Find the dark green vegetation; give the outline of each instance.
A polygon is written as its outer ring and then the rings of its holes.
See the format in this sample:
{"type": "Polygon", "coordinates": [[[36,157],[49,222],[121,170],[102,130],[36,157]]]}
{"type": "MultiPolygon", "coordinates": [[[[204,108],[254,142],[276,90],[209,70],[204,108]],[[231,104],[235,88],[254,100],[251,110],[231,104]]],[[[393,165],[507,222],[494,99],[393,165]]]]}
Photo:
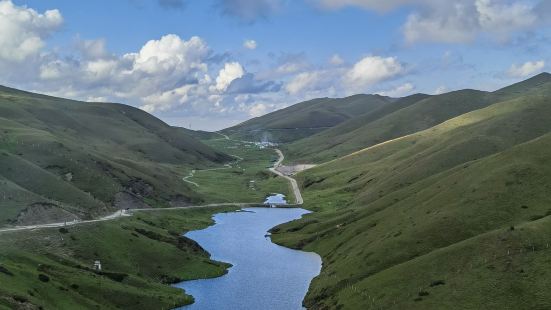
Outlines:
{"type": "Polygon", "coordinates": [[[318,133],[359,115],[372,111],[390,102],[390,98],[374,95],[357,95],[341,99],[324,98],[303,102],[281,110],[259,117],[249,120],[243,123],[225,130],[222,132],[236,138],[253,141],[267,140],[273,142],[288,142],[293,141],[318,133]]]}
{"type": "MultiPolygon", "coordinates": [[[[467,101],[471,111],[465,114],[448,113],[449,119],[424,130],[411,133],[399,131],[404,135],[337,159],[302,173],[298,176],[307,208],[318,211],[302,219],[276,228],[273,239],[283,245],[314,251],[322,255],[324,263],[321,275],[314,280],[305,301],[313,309],[478,309],[482,308],[531,309],[550,309],[551,222],[551,74],[542,74],[532,79],[494,93],[481,95],[496,98],[490,103],[481,100],[480,93],[472,91],[458,93],[470,95],[447,108],[457,110],[460,103],[467,101]]],[[[437,119],[446,109],[426,110],[426,119],[437,119]]],[[[435,96],[410,105],[409,109],[423,102],[432,102],[435,96]]]]}
{"type": "Polygon", "coordinates": [[[211,217],[213,213],[232,210],[232,208],[211,208],[176,211],[138,211],[133,217],[107,222],[89,224],[65,228],[0,234],[0,309],[168,309],[191,303],[194,299],[167,285],[182,280],[213,277],[224,274],[228,265],[210,260],[208,254],[194,241],[181,236],[181,232],[203,228],[212,224],[211,217]],[[103,268],[101,273],[92,269],[95,260],[100,260],[103,268]]]}
{"type": "Polygon", "coordinates": [[[493,92],[485,92],[473,90],[461,90],[436,96],[414,95],[399,99],[389,104],[384,105],[361,116],[353,118],[321,133],[288,145],[285,149],[288,161],[301,162],[313,162],[320,163],[340,157],[361,149],[423,130],[434,126],[454,117],[479,109],[483,108],[498,102],[529,94],[532,90],[548,79],[547,75],[541,75],[527,81],[493,92]]]}
{"type": "Polygon", "coordinates": [[[2,87],[0,91],[0,226],[8,224],[16,225],[71,220],[76,218],[87,219],[111,212],[118,208],[135,207],[182,205],[201,202],[205,199],[181,180],[183,172],[191,169],[219,166],[233,158],[214,150],[187,134],[185,130],[171,127],[143,111],[125,105],[102,103],[85,103],[29,93],[2,87]]]}

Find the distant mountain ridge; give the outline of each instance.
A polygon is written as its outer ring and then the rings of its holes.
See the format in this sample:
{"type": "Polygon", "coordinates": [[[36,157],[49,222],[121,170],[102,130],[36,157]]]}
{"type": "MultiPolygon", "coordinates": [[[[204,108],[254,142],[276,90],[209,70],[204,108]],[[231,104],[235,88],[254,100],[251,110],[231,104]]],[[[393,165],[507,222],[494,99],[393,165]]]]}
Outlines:
{"type": "Polygon", "coordinates": [[[270,113],[260,117],[254,118],[222,131],[223,133],[244,139],[259,141],[263,139],[267,139],[273,142],[291,142],[318,133],[355,117],[377,109],[393,100],[390,98],[377,95],[355,95],[349,97],[340,99],[324,98],[316,99],[303,102],[293,105],[287,108],[270,113]]]}
{"type": "Polygon", "coordinates": [[[333,159],[376,144],[429,128],[456,116],[485,107],[500,101],[525,95],[531,90],[535,91],[540,87],[551,81],[551,74],[543,73],[532,78],[494,92],[486,92],[474,90],[461,90],[434,96],[416,95],[398,99],[397,101],[372,112],[353,118],[334,127],[286,146],[287,157],[289,161],[304,162],[322,162],[333,159]]]}

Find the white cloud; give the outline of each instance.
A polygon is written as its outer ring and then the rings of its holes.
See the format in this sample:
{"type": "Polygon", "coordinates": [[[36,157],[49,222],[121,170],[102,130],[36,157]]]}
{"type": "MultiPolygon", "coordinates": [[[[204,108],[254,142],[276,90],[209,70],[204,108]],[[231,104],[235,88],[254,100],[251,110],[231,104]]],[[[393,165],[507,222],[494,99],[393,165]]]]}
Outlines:
{"type": "Polygon", "coordinates": [[[527,62],[521,65],[513,64],[508,71],[508,75],[511,77],[518,78],[524,78],[534,74],[540,72],[544,69],[545,65],[545,61],[541,60],[539,61],[527,62]]]}
{"type": "Polygon", "coordinates": [[[404,37],[410,43],[423,41],[428,42],[462,43],[471,41],[481,34],[487,34],[497,41],[505,41],[518,32],[529,30],[548,22],[547,18],[539,10],[545,10],[544,3],[549,0],[536,1],[528,0],[459,0],[451,1],[429,0],[311,0],[328,9],[337,9],[347,6],[357,6],[368,10],[387,11],[405,6],[410,6],[414,10],[408,17],[403,27],[404,37]]]}
{"type": "Polygon", "coordinates": [[[407,83],[390,90],[379,92],[378,94],[382,96],[395,97],[393,98],[403,97],[409,95],[415,90],[415,86],[411,83],[407,83]]]}
{"type": "Polygon", "coordinates": [[[311,72],[304,72],[297,75],[289,81],[285,88],[287,92],[294,95],[304,91],[318,89],[323,81],[323,72],[317,71],[311,72]]]}
{"type": "Polygon", "coordinates": [[[248,112],[249,116],[254,117],[262,116],[262,115],[266,114],[269,108],[266,104],[262,103],[257,103],[259,104],[256,104],[251,107],[250,108],[248,112]]]}
{"type": "Polygon", "coordinates": [[[205,42],[201,38],[194,36],[187,41],[183,40],[178,36],[173,34],[163,36],[160,40],[149,40],[138,53],[124,55],[125,57],[134,61],[133,69],[152,74],[177,72],[179,74],[195,70],[205,71],[206,67],[203,61],[208,56],[209,50],[205,42]]]}
{"type": "Polygon", "coordinates": [[[254,40],[245,40],[243,44],[244,47],[248,49],[253,50],[257,48],[257,42],[254,40]]]}
{"type": "Polygon", "coordinates": [[[342,65],[344,62],[340,55],[336,54],[335,54],[329,59],[329,63],[336,66],[342,65]]]}
{"type": "Polygon", "coordinates": [[[221,69],[217,78],[216,79],[216,86],[215,86],[218,91],[225,91],[231,83],[233,81],[244,76],[245,72],[242,66],[237,62],[233,62],[231,63],[226,63],[223,69],[221,69]]]}
{"type": "Polygon", "coordinates": [[[109,56],[106,46],[106,41],[103,39],[98,39],[96,40],[79,40],[76,45],[81,54],[87,59],[95,59],[104,58],[109,56]]]}
{"type": "Polygon", "coordinates": [[[401,63],[394,57],[389,57],[385,58],[378,56],[367,56],[359,61],[350,69],[346,73],[343,80],[345,88],[352,92],[358,92],[365,91],[370,86],[374,84],[394,77],[403,73],[404,69],[401,63]]]}
{"type": "Polygon", "coordinates": [[[62,14],[57,10],[48,10],[43,13],[39,13],[32,9],[22,6],[17,6],[13,4],[11,0],[0,0],[0,60],[15,61],[21,62],[28,57],[35,55],[45,46],[44,39],[59,29],[63,22],[62,14]]]}

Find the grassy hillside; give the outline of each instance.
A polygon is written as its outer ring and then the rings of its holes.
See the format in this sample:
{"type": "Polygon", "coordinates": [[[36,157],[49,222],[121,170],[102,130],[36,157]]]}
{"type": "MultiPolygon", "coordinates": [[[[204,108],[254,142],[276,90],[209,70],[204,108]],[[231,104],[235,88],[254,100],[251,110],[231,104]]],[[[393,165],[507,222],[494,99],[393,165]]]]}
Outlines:
{"type": "Polygon", "coordinates": [[[215,151],[179,129],[171,127],[143,111],[125,105],[105,103],[85,103],[24,92],[8,88],[0,87],[0,225],[32,224],[36,222],[84,219],[108,213],[118,208],[151,206],[162,206],[203,201],[202,197],[181,181],[183,172],[191,167],[219,166],[223,162],[230,161],[231,157],[215,151]]]}
{"type": "Polygon", "coordinates": [[[323,98],[306,101],[289,107],[260,117],[254,118],[236,126],[224,130],[223,132],[236,138],[252,141],[260,141],[264,139],[275,142],[285,142],[294,141],[317,133],[334,126],[354,117],[375,110],[391,101],[390,98],[374,95],[357,95],[340,99],[323,98]]]}
{"type": "Polygon", "coordinates": [[[284,245],[315,251],[322,255],[324,263],[321,275],[314,280],[306,299],[306,305],[318,309],[479,309],[481,304],[489,308],[527,309],[546,309],[550,307],[548,270],[551,266],[549,259],[551,238],[548,232],[551,212],[551,165],[551,83],[542,82],[532,87],[528,95],[508,100],[456,117],[432,128],[357,152],[302,173],[299,177],[307,207],[320,212],[275,229],[274,240],[284,245]]]}
{"type": "Polygon", "coordinates": [[[383,108],[350,120],[316,135],[295,142],[286,146],[286,151],[289,161],[300,162],[322,162],[343,156],[363,148],[367,147],[432,127],[449,119],[474,110],[482,108],[501,101],[529,94],[542,84],[551,81],[551,74],[541,74],[531,79],[492,93],[470,90],[463,90],[430,97],[422,95],[415,95],[401,99],[383,108]]]}
{"type": "Polygon", "coordinates": [[[210,260],[209,255],[194,241],[181,236],[182,232],[203,228],[214,223],[211,218],[213,212],[222,212],[233,208],[203,209],[138,213],[132,217],[115,221],[82,225],[59,229],[47,229],[23,232],[1,233],[0,242],[0,309],[170,309],[192,303],[193,297],[167,285],[184,280],[220,276],[226,272],[227,264],[210,260]],[[92,269],[95,260],[100,260],[103,271],[97,272],[92,269]]]}

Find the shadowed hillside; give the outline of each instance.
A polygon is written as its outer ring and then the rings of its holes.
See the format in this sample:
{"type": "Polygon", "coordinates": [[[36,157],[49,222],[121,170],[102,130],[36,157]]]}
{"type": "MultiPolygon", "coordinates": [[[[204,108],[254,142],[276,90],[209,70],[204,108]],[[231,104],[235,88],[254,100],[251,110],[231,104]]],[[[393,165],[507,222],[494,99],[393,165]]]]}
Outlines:
{"type": "Polygon", "coordinates": [[[274,240],[285,245],[318,252],[325,259],[322,274],[314,280],[306,300],[307,306],[318,309],[357,309],[361,308],[420,309],[479,309],[481,304],[488,308],[535,309],[549,309],[549,259],[551,238],[548,231],[551,211],[551,165],[551,82],[541,81],[541,76],[524,84],[529,86],[524,94],[451,119],[431,128],[359,151],[299,174],[304,197],[308,207],[319,212],[275,229],[274,240]]]}
{"type": "Polygon", "coordinates": [[[113,211],[118,208],[154,206],[167,206],[172,204],[196,202],[202,199],[180,180],[184,169],[214,165],[231,159],[227,156],[217,152],[188,135],[183,130],[171,127],[141,110],[125,105],[106,103],[85,103],[24,92],[1,86],[0,91],[0,211],[0,225],[11,224],[27,224],[88,218],[113,211]]]}
{"type": "Polygon", "coordinates": [[[352,118],[369,112],[375,110],[391,101],[390,98],[374,95],[357,95],[341,99],[321,98],[299,103],[284,109],[276,111],[260,117],[254,118],[236,126],[224,130],[223,133],[242,139],[254,141],[260,141],[265,139],[275,142],[287,142],[294,141],[315,134],[332,127],[352,118]]]}

